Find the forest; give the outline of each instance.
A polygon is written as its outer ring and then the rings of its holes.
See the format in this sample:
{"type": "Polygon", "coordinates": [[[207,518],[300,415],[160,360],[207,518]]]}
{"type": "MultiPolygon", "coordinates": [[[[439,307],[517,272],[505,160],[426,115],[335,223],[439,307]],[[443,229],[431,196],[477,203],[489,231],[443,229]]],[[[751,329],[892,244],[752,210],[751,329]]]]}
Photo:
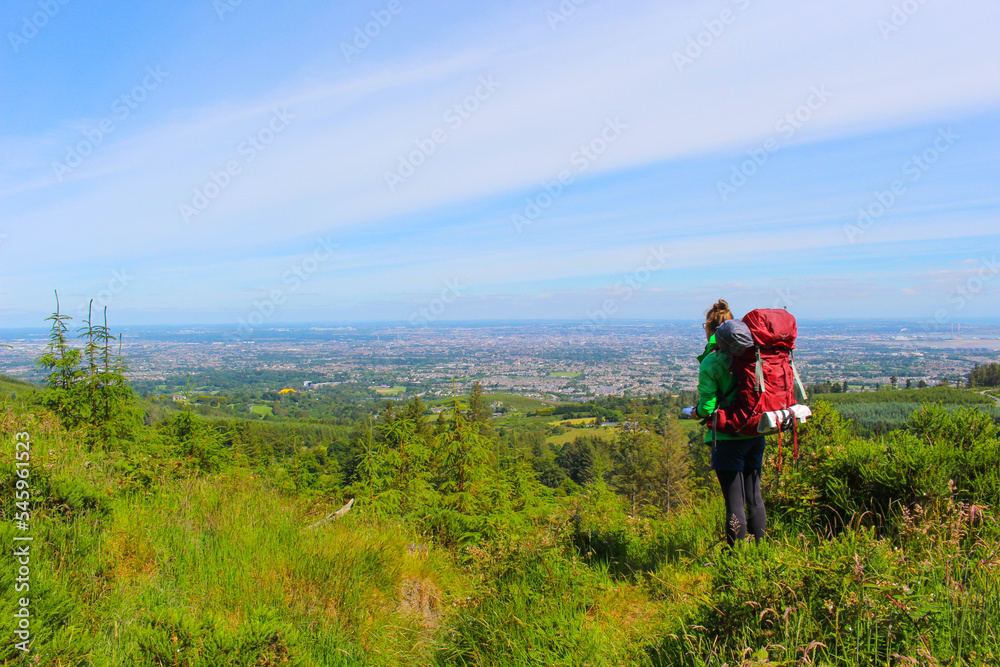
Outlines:
{"type": "Polygon", "coordinates": [[[209,404],[165,402],[135,393],[112,331],[88,318],[73,341],[67,317],[55,312],[48,351],[38,360],[48,379],[43,388],[3,377],[0,419],[10,454],[0,464],[4,544],[31,535],[30,574],[20,574],[11,560],[0,575],[4,591],[31,585],[2,599],[3,664],[66,665],[993,665],[1000,654],[1000,438],[987,396],[956,387],[920,389],[927,401],[893,389],[899,400],[853,402],[854,392],[811,403],[815,415],[800,431],[798,460],[786,448],[780,471],[775,441],[766,450],[764,491],[768,510],[767,540],[725,548],[722,507],[699,424],[675,418],[691,395],[601,399],[590,405],[523,407],[497,418],[481,389],[432,407],[419,399],[361,404],[353,396],[329,419],[289,410],[275,419],[249,419],[209,404]],[[842,410],[900,405],[909,411],[882,429],[861,430],[842,410]],[[30,652],[20,650],[21,632],[30,632],[30,652]],[[28,631],[15,614],[28,608],[28,631]]]}

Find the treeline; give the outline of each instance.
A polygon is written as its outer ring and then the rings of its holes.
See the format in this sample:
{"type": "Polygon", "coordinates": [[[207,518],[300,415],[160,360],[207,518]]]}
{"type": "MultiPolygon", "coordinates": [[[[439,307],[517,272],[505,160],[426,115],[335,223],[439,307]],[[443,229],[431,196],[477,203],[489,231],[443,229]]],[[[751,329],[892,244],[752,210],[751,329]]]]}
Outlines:
{"type": "Polygon", "coordinates": [[[848,389],[848,384],[846,380],[841,383],[832,383],[828,381],[807,386],[806,389],[808,395],[829,394],[834,393],[832,394],[846,393],[848,389]]]}
{"type": "Polygon", "coordinates": [[[135,383],[136,388],[141,394],[156,393],[158,385],[165,385],[168,391],[184,391],[190,379],[197,391],[260,392],[277,387],[279,389],[287,386],[302,387],[304,381],[330,381],[330,378],[314,373],[295,371],[247,368],[239,368],[230,370],[210,369],[199,369],[189,374],[179,374],[168,377],[163,382],[147,380],[135,383]]]}
{"type": "Polygon", "coordinates": [[[911,414],[925,405],[938,404],[953,412],[961,407],[974,407],[1000,423],[1000,411],[993,400],[978,393],[949,386],[936,386],[923,389],[890,389],[877,391],[825,394],[819,399],[832,405],[840,415],[850,420],[857,433],[864,436],[877,436],[905,428],[911,414]]]}
{"type": "Polygon", "coordinates": [[[639,411],[654,419],[677,414],[681,408],[697,403],[697,393],[693,391],[683,391],[676,395],[664,393],[641,397],[603,396],[588,402],[559,405],[553,408],[551,414],[569,418],[579,418],[596,417],[608,421],[621,422],[625,413],[639,411]]]}
{"type": "Polygon", "coordinates": [[[196,392],[181,392],[181,398],[190,398],[191,406],[184,400],[174,401],[175,394],[146,394],[142,397],[149,403],[148,412],[154,416],[154,421],[181,410],[191,409],[207,419],[248,419],[270,421],[285,421],[289,420],[328,424],[351,425],[371,414],[372,406],[361,403],[370,398],[370,392],[364,387],[351,383],[326,387],[285,393],[274,390],[253,391],[238,389],[226,394],[200,394],[196,392]],[[249,410],[251,405],[267,406],[271,410],[266,414],[259,414],[249,410]]]}
{"type": "Polygon", "coordinates": [[[992,363],[981,366],[978,362],[970,372],[967,381],[967,386],[971,388],[976,387],[1000,387],[1000,363],[992,363]]]}
{"type": "Polygon", "coordinates": [[[823,395],[822,400],[838,405],[859,403],[942,403],[956,405],[995,405],[994,401],[977,393],[953,387],[941,386],[936,386],[923,389],[886,389],[877,391],[861,392],[853,392],[823,395]]]}
{"type": "Polygon", "coordinates": [[[381,516],[401,517],[413,522],[448,545],[498,536],[516,529],[510,523],[528,521],[542,508],[554,485],[570,492],[590,483],[604,484],[625,499],[634,511],[647,507],[666,514],[692,500],[693,483],[687,440],[675,419],[658,429],[650,417],[640,412],[629,413],[612,443],[584,436],[554,452],[539,434],[510,433],[501,438],[487,423],[486,400],[477,382],[466,405],[454,399],[449,410],[430,422],[418,397],[401,408],[389,401],[374,425],[354,433],[344,467],[346,483],[345,494],[359,498],[381,516]]]}
{"type": "MultiPolygon", "coordinates": [[[[835,404],[834,407],[839,414],[852,422],[860,435],[870,436],[881,435],[905,428],[912,414],[923,407],[935,403],[931,402],[920,403],[914,402],[881,402],[877,403],[851,403],[835,404]]],[[[995,405],[975,405],[977,411],[984,413],[1000,425],[1000,408],[995,405]]],[[[952,404],[948,405],[939,404],[944,409],[950,412],[956,412],[966,406],[952,404]]]]}

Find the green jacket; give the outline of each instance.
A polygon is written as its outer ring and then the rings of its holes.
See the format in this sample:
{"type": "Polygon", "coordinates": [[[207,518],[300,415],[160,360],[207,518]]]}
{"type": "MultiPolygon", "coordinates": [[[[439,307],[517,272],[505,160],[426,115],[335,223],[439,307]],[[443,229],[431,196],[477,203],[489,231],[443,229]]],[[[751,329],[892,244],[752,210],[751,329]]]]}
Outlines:
{"type": "MultiPolygon", "coordinates": [[[[696,412],[700,418],[710,418],[716,409],[728,406],[735,398],[736,383],[730,368],[729,359],[723,354],[717,351],[717,344],[713,333],[707,344],[703,353],[696,358],[700,361],[698,384],[699,401],[696,412]]],[[[719,431],[716,436],[718,440],[726,440],[743,439],[755,436],[735,436],[719,431]]],[[[710,444],[712,440],[711,421],[706,433],[705,442],[710,444]]]]}

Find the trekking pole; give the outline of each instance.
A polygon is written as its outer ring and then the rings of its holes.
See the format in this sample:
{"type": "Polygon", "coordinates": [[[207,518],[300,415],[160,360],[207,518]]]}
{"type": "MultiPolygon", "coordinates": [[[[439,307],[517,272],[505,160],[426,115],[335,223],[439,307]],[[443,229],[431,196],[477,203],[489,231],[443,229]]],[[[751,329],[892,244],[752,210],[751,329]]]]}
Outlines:
{"type": "Polygon", "coordinates": [[[777,465],[779,474],[782,471],[783,464],[782,447],[781,428],[781,424],[779,421],[778,428],[777,436],[778,446],[778,460],[777,465]]]}
{"type": "Polygon", "coordinates": [[[798,421],[797,417],[793,414],[792,416],[793,420],[793,461],[797,463],[799,455],[798,452],[798,448],[797,425],[798,421]]]}
{"type": "Polygon", "coordinates": [[[717,418],[718,412],[717,410],[713,413],[712,420],[712,461],[716,463],[717,455],[717,418]]]}

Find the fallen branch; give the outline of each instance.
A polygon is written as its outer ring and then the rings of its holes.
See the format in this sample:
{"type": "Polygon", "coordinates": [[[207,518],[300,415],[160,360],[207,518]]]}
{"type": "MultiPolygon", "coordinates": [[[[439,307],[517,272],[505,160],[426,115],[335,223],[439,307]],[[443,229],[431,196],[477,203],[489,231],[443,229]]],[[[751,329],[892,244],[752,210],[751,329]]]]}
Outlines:
{"type": "Polygon", "coordinates": [[[345,515],[352,507],[354,503],[354,499],[353,498],[338,510],[329,514],[325,517],[307,527],[307,529],[313,529],[333,519],[338,519],[345,515]]]}

